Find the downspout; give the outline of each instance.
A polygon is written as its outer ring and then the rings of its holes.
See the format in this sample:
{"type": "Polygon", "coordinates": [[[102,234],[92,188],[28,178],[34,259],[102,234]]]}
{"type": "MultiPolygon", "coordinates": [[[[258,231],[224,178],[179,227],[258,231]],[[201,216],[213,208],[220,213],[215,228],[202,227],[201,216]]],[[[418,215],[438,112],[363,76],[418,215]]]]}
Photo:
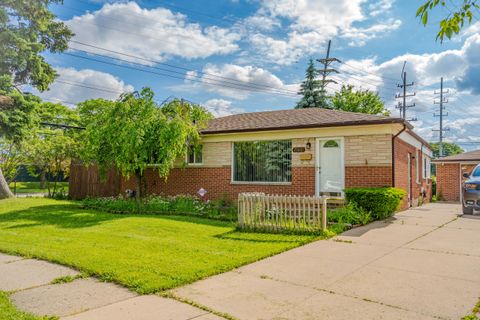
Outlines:
{"type": "Polygon", "coordinates": [[[407,129],[407,126],[404,122],[403,124],[403,128],[398,133],[393,136],[392,137],[392,187],[395,187],[395,139],[402,133],[407,129]]]}

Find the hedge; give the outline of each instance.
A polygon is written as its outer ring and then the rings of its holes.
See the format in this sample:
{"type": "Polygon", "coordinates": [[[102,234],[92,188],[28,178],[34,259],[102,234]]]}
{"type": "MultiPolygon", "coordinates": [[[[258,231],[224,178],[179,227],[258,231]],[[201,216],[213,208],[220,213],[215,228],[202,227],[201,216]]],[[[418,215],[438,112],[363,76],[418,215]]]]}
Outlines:
{"type": "Polygon", "coordinates": [[[394,212],[398,210],[400,205],[407,193],[403,190],[398,188],[388,187],[383,187],[381,188],[347,188],[345,191],[347,201],[354,203],[368,212],[369,212],[374,220],[380,220],[391,216],[394,212]]]}

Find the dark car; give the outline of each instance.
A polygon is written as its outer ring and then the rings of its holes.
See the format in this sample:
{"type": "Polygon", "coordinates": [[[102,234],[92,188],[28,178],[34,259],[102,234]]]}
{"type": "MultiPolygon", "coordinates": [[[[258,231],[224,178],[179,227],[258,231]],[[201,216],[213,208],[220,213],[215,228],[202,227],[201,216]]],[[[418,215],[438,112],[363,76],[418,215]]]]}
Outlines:
{"type": "Polygon", "coordinates": [[[472,214],[476,211],[480,211],[480,164],[474,168],[470,176],[468,173],[464,173],[464,177],[468,179],[463,183],[462,191],[463,193],[463,214],[472,214]]]}

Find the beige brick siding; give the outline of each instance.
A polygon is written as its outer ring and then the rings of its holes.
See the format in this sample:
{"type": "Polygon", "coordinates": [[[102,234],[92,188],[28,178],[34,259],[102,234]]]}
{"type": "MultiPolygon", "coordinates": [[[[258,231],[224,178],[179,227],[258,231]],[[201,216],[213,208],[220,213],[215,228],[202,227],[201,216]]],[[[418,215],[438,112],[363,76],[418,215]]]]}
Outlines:
{"type": "MultiPolygon", "coordinates": [[[[349,136],[345,137],[345,166],[374,166],[391,165],[391,135],[385,134],[379,135],[349,136]]],[[[232,142],[205,142],[203,146],[203,162],[202,167],[222,167],[231,165],[232,146],[232,142]]],[[[292,152],[292,167],[315,167],[315,156],[316,140],[313,136],[312,138],[300,138],[292,139],[292,147],[305,147],[309,141],[311,145],[311,149],[301,153],[292,152]],[[312,160],[300,160],[301,154],[312,154],[312,160]]],[[[180,167],[183,164],[184,158],[177,160],[176,167],[180,167]]]]}
{"type": "Polygon", "coordinates": [[[292,152],[292,166],[295,167],[314,167],[315,165],[315,138],[301,138],[297,139],[292,139],[292,148],[299,147],[306,147],[307,142],[310,142],[311,146],[310,150],[305,150],[305,152],[301,153],[292,152]],[[301,160],[300,157],[303,154],[311,154],[313,159],[309,160],[301,160]]]}
{"type": "Polygon", "coordinates": [[[203,165],[206,167],[218,167],[229,166],[231,165],[232,147],[232,142],[209,142],[204,144],[203,149],[203,165]]]}
{"type": "Polygon", "coordinates": [[[392,151],[391,142],[392,136],[387,134],[381,135],[350,136],[345,137],[345,166],[367,166],[390,165],[392,162],[392,151]]]}

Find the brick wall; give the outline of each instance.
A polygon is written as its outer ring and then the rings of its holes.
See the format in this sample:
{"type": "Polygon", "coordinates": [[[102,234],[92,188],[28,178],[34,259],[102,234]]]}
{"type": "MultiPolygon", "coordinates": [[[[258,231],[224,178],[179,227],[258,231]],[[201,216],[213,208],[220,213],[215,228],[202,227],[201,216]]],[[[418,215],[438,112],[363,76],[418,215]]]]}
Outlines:
{"type": "MultiPolygon", "coordinates": [[[[397,137],[394,142],[395,154],[395,186],[404,190],[408,193],[409,188],[408,165],[408,155],[411,154],[411,161],[410,165],[411,175],[410,183],[412,192],[411,196],[412,206],[417,206],[420,201],[430,201],[432,192],[431,183],[431,179],[423,179],[422,171],[423,155],[420,150],[409,144],[397,137]],[[423,190],[426,196],[424,198],[422,192],[423,190]],[[418,157],[418,162],[416,161],[418,157]]],[[[408,198],[406,198],[401,206],[405,209],[408,208],[408,198]]]]}
{"type": "Polygon", "coordinates": [[[392,166],[354,166],[348,167],[348,165],[345,169],[345,188],[358,187],[375,187],[392,186],[392,166]]]}
{"type": "MultiPolygon", "coordinates": [[[[214,199],[220,197],[226,193],[229,197],[233,199],[237,198],[238,193],[245,192],[263,192],[273,194],[314,195],[315,191],[315,172],[313,167],[298,167],[292,169],[292,180],[291,184],[283,185],[261,184],[231,184],[231,170],[229,165],[221,168],[207,168],[203,167],[193,168],[189,167],[184,169],[176,168],[172,170],[167,180],[160,178],[154,170],[148,169],[145,174],[148,194],[162,194],[166,195],[189,194],[196,195],[198,190],[201,188],[207,189],[206,199],[214,199]]],[[[122,190],[130,189],[135,189],[135,180],[131,179],[122,183],[122,190]]]]}
{"type": "Polygon", "coordinates": [[[460,201],[460,194],[461,190],[460,185],[460,179],[464,180],[463,179],[462,174],[466,172],[470,174],[476,165],[474,164],[464,164],[460,165],[459,163],[442,163],[436,164],[437,184],[437,196],[439,200],[446,201],[452,201],[456,202],[460,201]]]}

